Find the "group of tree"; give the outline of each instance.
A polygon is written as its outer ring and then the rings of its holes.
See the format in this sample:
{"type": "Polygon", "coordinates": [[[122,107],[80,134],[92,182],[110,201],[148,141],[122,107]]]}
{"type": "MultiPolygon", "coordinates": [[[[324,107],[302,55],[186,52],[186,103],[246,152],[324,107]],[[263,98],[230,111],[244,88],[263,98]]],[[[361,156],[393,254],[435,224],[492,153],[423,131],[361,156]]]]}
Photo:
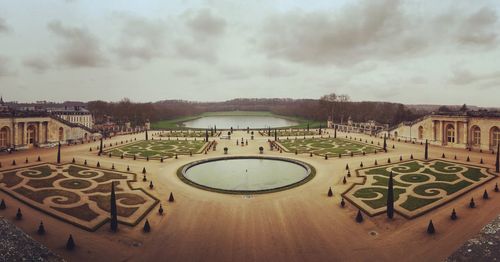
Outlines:
{"type": "Polygon", "coordinates": [[[386,124],[394,124],[404,121],[409,121],[417,118],[421,115],[409,109],[402,104],[385,102],[353,102],[348,95],[338,95],[333,93],[324,96],[319,99],[260,98],[236,99],[220,102],[198,102],[179,100],[167,100],[151,103],[135,103],[127,99],[116,102],[92,101],[87,103],[87,107],[94,116],[97,123],[101,123],[111,119],[115,122],[124,122],[129,121],[133,124],[141,124],[148,120],[152,121],[165,120],[207,112],[220,111],[267,111],[279,115],[299,117],[311,120],[325,121],[332,115],[335,122],[346,122],[349,117],[356,122],[363,122],[371,120],[386,124]]]}

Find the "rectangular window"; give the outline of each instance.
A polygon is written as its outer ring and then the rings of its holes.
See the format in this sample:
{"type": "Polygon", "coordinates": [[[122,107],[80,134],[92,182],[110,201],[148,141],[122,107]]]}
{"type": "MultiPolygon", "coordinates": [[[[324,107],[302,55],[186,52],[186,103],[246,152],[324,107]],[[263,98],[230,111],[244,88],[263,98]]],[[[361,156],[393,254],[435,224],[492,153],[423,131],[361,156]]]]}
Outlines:
{"type": "Polygon", "coordinates": [[[455,141],[455,133],[453,129],[449,129],[447,132],[447,142],[452,143],[456,142],[455,141]]]}

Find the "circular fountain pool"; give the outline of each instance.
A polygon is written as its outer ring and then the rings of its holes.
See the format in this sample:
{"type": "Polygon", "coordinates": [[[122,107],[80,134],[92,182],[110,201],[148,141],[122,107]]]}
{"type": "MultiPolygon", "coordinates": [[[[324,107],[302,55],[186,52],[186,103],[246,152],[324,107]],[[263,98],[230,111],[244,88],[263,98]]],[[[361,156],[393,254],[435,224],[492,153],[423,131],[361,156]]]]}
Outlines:
{"type": "Polygon", "coordinates": [[[190,163],[182,167],[178,171],[178,175],[180,179],[189,184],[200,188],[218,192],[238,194],[259,193],[264,193],[278,191],[286,189],[300,185],[308,181],[314,176],[315,172],[313,167],[303,162],[291,159],[268,157],[224,157],[198,161],[190,163]]]}

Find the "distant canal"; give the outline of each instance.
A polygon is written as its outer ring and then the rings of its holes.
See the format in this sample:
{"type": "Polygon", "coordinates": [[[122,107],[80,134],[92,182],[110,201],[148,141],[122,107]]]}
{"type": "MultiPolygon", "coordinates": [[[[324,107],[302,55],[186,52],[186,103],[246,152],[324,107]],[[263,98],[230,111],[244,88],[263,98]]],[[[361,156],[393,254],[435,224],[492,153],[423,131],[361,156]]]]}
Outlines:
{"type": "Polygon", "coordinates": [[[269,116],[205,116],[200,118],[184,122],[183,123],[184,126],[190,128],[210,128],[215,126],[221,129],[228,129],[232,127],[235,129],[244,129],[248,127],[253,128],[263,128],[272,127],[270,128],[284,127],[298,125],[298,122],[277,117],[269,116]]]}

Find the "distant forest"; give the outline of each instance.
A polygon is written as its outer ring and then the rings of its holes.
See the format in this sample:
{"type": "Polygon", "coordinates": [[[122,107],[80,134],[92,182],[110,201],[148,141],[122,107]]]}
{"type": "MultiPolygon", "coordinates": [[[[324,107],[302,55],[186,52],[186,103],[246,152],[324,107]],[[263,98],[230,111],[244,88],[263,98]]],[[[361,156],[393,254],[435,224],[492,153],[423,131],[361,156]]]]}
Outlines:
{"type": "Polygon", "coordinates": [[[402,104],[383,102],[352,102],[347,95],[328,94],[318,99],[281,99],[277,98],[269,99],[260,98],[248,99],[235,99],[222,102],[196,102],[180,100],[167,100],[151,103],[135,103],[127,99],[116,102],[92,101],[87,103],[87,108],[94,116],[97,124],[109,120],[117,122],[130,121],[134,124],[142,124],[148,119],[153,122],[160,120],[174,119],[179,117],[195,115],[205,112],[224,111],[267,111],[279,115],[299,117],[313,120],[326,121],[331,114],[336,122],[346,122],[349,117],[356,122],[374,120],[380,123],[392,125],[405,121],[411,121],[429,112],[411,110],[402,104]]]}

